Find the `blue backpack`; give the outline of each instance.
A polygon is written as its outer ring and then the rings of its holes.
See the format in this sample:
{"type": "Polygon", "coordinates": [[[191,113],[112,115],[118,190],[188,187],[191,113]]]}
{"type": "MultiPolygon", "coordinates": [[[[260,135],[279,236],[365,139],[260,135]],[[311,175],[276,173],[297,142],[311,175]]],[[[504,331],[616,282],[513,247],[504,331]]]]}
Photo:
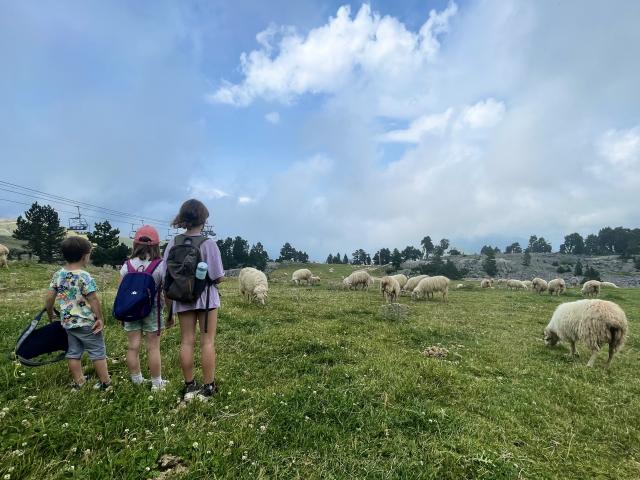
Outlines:
{"type": "Polygon", "coordinates": [[[152,261],[145,269],[136,270],[128,259],[127,264],[127,272],[123,278],[118,289],[114,302],[113,309],[113,316],[118,320],[125,322],[130,322],[140,320],[146,317],[151,313],[154,301],[157,303],[158,336],[160,333],[160,326],[161,306],[160,299],[161,289],[157,288],[152,274],[162,260],[158,259],[152,261]]]}

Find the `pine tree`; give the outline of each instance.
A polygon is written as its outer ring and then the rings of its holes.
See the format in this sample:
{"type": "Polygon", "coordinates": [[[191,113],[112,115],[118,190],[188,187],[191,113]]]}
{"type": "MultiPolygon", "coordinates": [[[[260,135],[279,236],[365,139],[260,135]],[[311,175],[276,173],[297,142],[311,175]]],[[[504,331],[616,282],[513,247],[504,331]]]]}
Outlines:
{"type": "Polygon", "coordinates": [[[109,221],[105,220],[104,222],[99,222],[94,224],[94,232],[87,233],[87,238],[95,245],[106,250],[118,247],[120,242],[119,239],[120,230],[111,226],[109,221]]]}
{"type": "Polygon", "coordinates": [[[574,268],[574,275],[577,276],[582,276],[583,274],[583,268],[581,263],[580,260],[578,260],[574,268]]]}
{"type": "Polygon", "coordinates": [[[523,257],[523,261],[522,265],[527,266],[529,266],[531,262],[531,255],[529,251],[529,249],[526,249],[524,254],[523,257]]]}
{"type": "Polygon", "coordinates": [[[346,254],[344,254],[342,262],[344,264],[349,264],[349,262],[348,258],[346,254]]]}
{"type": "Polygon", "coordinates": [[[328,264],[332,264],[333,262],[333,255],[331,254],[329,254],[326,260],[327,265],[328,264]]]}
{"type": "Polygon", "coordinates": [[[268,254],[261,243],[257,242],[256,244],[251,247],[248,258],[249,264],[260,270],[265,270],[267,263],[269,259],[268,254]]]}
{"type": "Polygon", "coordinates": [[[391,262],[395,269],[399,269],[402,262],[402,256],[400,252],[397,248],[394,248],[394,249],[391,256],[391,262]]]}
{"type": "Polygon", "coordinates": [[[56,211],[50,205],[42,206],[35,202],[25,214],[25,218],[19,216],[17,220],[17,227],[13,234],[14,238],[27,241],[28,248],[39,257],[39,262],[51,262],[57,257],[60,249],[60,245],[65,236],[65,228],[61,227],[59,217],[56,211]]]}
{"type": "Polygon", "coordinates": [[[495,258],[495,252],[491,249],[487,251],[486,257],[483,263],[483,268],[488,275],[492,277],[496,275],[497,271],[497,266],[495,258]]]}

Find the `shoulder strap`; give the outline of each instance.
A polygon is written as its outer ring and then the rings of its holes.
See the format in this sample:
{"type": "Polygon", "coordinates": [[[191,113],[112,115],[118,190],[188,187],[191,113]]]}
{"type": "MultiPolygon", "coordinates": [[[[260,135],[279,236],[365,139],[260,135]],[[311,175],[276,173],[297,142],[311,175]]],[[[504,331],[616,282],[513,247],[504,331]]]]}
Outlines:
{"type": "Polygon", "coordinates": [[[179,234],[174,237],[174,242],[173,246],[178,246],[183,244],[186,237],[187,236],[183,234],[179,234]]]}
{"type": "Polygon", "coordinates": [[[158,258],[151,261],[144,271],[144,273],[151,274],[153,273],[160,263],[161,263],[162,259],[158,258]]]}
{"type": "Polygon", "coordinates": [[[127,271],[128,273],[132,273],[136,272],[136,270],[133,266],[130,259],[126,262],[127,267],[127,271]]]}

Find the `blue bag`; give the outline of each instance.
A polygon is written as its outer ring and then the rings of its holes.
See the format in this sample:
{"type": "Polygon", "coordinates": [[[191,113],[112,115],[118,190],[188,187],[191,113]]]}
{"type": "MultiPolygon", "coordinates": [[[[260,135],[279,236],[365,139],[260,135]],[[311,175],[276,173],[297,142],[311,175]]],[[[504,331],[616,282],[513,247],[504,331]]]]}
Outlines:
{"type": "Polygon", "coordinates": [[[114,302],[113,309],[113,316],[118,320],[125,322],[130,322],[143,319],[151,313],[154,301],[157,302],[158,334],[160,334],[160,297],[161,289],[157,288],[154,280],[152,274],[161,261],[161,259],[155,259],[143,270],[136,270],[133,266],[130,261],[127,261],[127,273],[123,278],[118,289],[114,302]]]}

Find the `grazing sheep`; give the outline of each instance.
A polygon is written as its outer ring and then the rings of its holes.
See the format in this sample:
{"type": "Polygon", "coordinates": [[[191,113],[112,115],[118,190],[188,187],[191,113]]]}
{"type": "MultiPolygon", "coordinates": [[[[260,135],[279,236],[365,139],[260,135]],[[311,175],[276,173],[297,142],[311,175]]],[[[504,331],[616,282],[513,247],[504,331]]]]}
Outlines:
{"type": "Polygon", "coordinates": [[[456,287],[456,289],[464,289],[465,285],[464,287],[464,284],[457,284],[456,287]]]}
{"type": "Polygon", "coordinates": [[[583,296],[598,296],[600,292],[601,282],[594,280],[590,280],[585,282],[581,291],[583,296]]]}
{"type": "Polygon", "coordinates": [[[428,277],[428,275],[417,275],[419,276],[409,278],[407,282],[402,289],[404,291],[408,292],[412,292],[413,290],[418,284],[421,280],[428,277]]]}
{"type": "Polygon", "coordinates": [[[561,294],[565,293],[566,289],[566,284],[564,280],[560,278],[552,280],[548,283],[548,290],[550,295],[554,295],[558,296],[561,294]]]}
{"type": "Polygon", "coordinates": [[[309,284],[312,285],[316,285],[320,284],[321,278],[317,276],[311,276],[309,280],[309,284]]]}
{"type": "Polygon", "coordinates": [[[333,272],[335,271],[333,267],[331,267],[330,269],[329,267],[329,272],[331,273],[335,273],[333,272]]]}
{"type": "Polygon", "coordinates": [[[614,355],[624,343],[626,334],[628,330],[628,323],[624,311],[616,304],[611,301],[584,299],[559,305],[554,312],[552,317],[544,332],[545,345],[552,346],[561,341],[569,341],[571,349],[571,354],[577,356],[575,345],[577,341],[583,341],[592,353],[587,366],[592,367],[602,346],[609,344],[608,367],[614,355]]]}
{"type": "Polygon", "coordinates": [[[529,280],[525,280],[521,282],[528,288],[526,289],[531,289],[533,286],[533,282],[529,280]]]}
{"type": "Polygon", "coordinates": [[[239,283],[240,293],[250,302],[257,300],[263,305],[265,305],[268,292],[268,283],[266,275],[263,272],[251,267],[246,267],[241,270],[239,274],[239,283]]]}
{"type": "Polygon", "coordinates": [[[579,280],[578,278],[574,276],[569,279],[569,283],[571,287],[574,287],[579,285],[579,280]]]}
{"type": "Polygon", "coordinates": [[[368,288],[373,282],[373,279],[366,270],[358,270],[353,272],[347,277],[343,279],[343,287],[351,289],[357,289],[360,285],[363,290],[368,288]]]}
{"type": "Polygon", "coordinates": [[[307,285],[308,285],[312,276],[312,272],[308,269],[299,269],[295,271],[294,271],[291,278],[291,281],[297,285],[300,285],[301,281],[305,281],[307,285]]]}
{"type": "Polygon", "coordinates": [[[402,289],[407,282],[408,280],[407,276],[403,274],[398,274],[391,276],[396,279],[401,288],[402,289]]]}
{"type": "Polygon", "coordinates": [[[414,289],[412,293],[412,300],[419,300],[425,297],[427,298],[433,298],[435,292],[441,292],[445,302],[447,301],[448,293],[448,288],[450,280],[446,277],[442,276],[436,276],[432,277],[423,278],[414,289]]]}
{"type": "Polygon", "coordinates": [[[397,279],[393,276],[386,276],[381,279],[380,289],[383,294],[386,303],[394,303],[400,295],[401,289],[400,285],[397,279]]]}
{"type": "Polygon", "coordinates": [[[517,290],[522,289],[526,290],[527,288],[525,284],[522,281],[513,279],[509,279],[507,282],[507,288],[511,290],[513,289],[517,290]]]}
{"type": "Polygon", "coordinates": [[[548,285],[546,281],[538,277],[537,277],[532,280],[532,282],[533,288],[536,293],[540,294],[544,292],[548,289],[548,285]]]}
{"type": "Polygon", "coordinates": [[[600,282],[600,287],[602,288],[606,287],[611,288],[619,288],[618,286],[611,282],[600,282]]]}
{"type": "Polygon", "coordinates": [[[8,268],[8,263],[7,259],[9,254],[9,250],[5,245],[1,244],[0,245],[0,267],[3,267],[8,268]]]}
{"type": "Polygon", "coordinates": [[[493,279],[489,278],[487,279],[483,279],[480,283],[481,288],[491,288],[493,285],[493,279]]]}
{"type": "Polygon", "coordinates": [[[508,282],[506,281],[508,280],[501,278],[496,281],[497,286],[501,287],[502,286],[506,286],[504,285],[508,282]]]}

